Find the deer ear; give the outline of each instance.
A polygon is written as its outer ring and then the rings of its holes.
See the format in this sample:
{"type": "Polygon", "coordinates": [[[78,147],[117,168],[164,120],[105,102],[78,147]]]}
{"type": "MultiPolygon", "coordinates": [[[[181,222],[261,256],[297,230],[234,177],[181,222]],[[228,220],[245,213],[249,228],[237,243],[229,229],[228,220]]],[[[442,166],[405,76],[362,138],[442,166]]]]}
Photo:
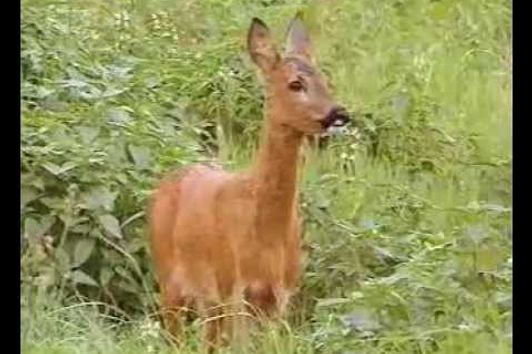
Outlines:
{"type": "Polygon", "coordinates": [[[311,47],[310,38],[307,30],[302,20],[302,16],[299,12],[289,23],[287,36],[286,55],[302,55],[307,57],[311,57],[311,47]]]}
{"type": "Polygon", "coordinates": [[[252,59],[261,69],[266,70],[272,69],[280,59],[279,55],[272,40],[270,32],[268,28],[264,22],[257,18],[253,18],[248,33],[247,43],[248,45],[248,50],[252,59]]]}

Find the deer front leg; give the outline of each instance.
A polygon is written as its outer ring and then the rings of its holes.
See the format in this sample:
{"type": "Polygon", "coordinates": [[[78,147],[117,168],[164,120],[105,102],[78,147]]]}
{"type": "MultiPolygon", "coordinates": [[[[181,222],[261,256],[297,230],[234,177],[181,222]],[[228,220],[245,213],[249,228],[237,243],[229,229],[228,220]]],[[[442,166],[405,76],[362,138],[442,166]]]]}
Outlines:
{"type": "Polygon", "coordinates": [[[267,283],[254,283],[247,287],[244,292],[244,297],[252,314],[258,317],[272,317],[278,313],[278,302],[272,285],[267,283]]]}

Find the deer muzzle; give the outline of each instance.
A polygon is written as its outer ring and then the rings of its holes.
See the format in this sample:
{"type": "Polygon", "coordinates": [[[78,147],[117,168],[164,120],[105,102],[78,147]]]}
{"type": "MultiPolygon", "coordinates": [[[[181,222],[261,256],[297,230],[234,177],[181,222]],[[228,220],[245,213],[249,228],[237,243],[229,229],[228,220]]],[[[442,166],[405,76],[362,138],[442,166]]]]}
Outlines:
{"type": "Polygon", "coordinates": [[[342,133],[346,124],[350,121],[350,117],[346,110],[342,107],[336,106],[330,110],[330,111],[320,122],[324,131],[328,133],[342,133]]]}

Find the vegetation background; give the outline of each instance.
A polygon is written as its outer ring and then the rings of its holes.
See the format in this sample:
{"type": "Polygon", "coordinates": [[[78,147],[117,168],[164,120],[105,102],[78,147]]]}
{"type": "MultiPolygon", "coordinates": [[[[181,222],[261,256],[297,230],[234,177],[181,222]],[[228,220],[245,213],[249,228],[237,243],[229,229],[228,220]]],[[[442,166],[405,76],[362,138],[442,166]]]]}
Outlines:
{"type": "MultiPolygon", "coordinates": [[[[262,91],[245,49],[245,35],[253,15],[264,19],[282,42],[288,20],[302,9],[313,37],[319,64],[335,86],[335,95],[353,111],[358,121],[349,134],[332,140],[324,151],[307,150],[309,160],[300,185],[306,230],[305,237],[311,248],[300,293],[286,322],[268,327],[247,347],[226,350],[245,353],[510,353],[512,340],[511,117],[511,3],[507,0],[320,0],[313,1],[291,0],[159,0],[99,1],[22,0],[22,52],[21,283],[22,347],[24,353],[172,353],[156,321],[157,292],[148,259],[145,214],[148,195],[161,175],[186,164],[217,158],[230,170],[246,166],[253,155],[262,118],[262,91]]],[[[183,353],[198,353],[198,321],[192,323],[183,353]]]]}

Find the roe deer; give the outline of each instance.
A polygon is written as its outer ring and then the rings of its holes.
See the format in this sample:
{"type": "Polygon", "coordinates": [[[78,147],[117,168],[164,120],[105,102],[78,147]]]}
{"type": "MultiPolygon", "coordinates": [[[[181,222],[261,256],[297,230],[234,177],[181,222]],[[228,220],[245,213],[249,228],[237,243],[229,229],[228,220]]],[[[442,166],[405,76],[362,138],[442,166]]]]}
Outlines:
{"type": "Polygon", "coordinates": [[[333,102],[325,79],[313,64],[309,38],[300,17],[296,16],[290,23],[286,51],[282,57],[277,51],[267,26],[259,19],[253,18],[247,37],[248,50],[253,61],[260,70],[265,82],[265,120],[262,139],[253,167],[246,172],[229,173],[216,166],[198,164],[186,168],[179,173],[163,180],[153,196],[150,213],[151,250],[160,287],[164,325],[174,335],[180,334],[182,310],[194,309],[207,318],[205,332],[206,340],[211,350],[221,343],[224,334],[231,335],[231,327],[220,305],[245,302],[262,314],[269,318],[281,315],[290,297],[296,290],[300,273],[300,254],[301,248],[297,193],[297,170],[299,149],[304,137],[345,125],[350,120],[345,110],[333,102]]]}

